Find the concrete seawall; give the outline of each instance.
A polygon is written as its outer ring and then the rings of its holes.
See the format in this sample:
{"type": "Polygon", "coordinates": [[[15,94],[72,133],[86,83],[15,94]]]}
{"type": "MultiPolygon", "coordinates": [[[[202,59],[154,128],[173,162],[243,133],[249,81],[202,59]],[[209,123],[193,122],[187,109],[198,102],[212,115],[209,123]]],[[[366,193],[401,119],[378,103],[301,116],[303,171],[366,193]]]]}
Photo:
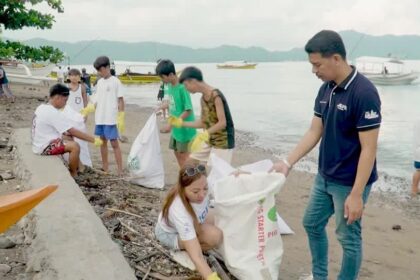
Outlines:
{"type": "Polygon", "coordinates": [[[117,244],[112,241],[106,229],[61,161],[59,157],[42,157],[33,154],[30,141],[30,128],[14,130],[11,141],[16,148],[16,163],[15,172],[29,188],[35,188],[51,184],[59,184],[58,190],[50,196],[32,211],[35,220],[34,235],[30,248],[28,267],[27,271],[35,274],[34,279],[51,280],[49,279],[72,280],[82,279],[86,280],[109,279],[127,280],[136,279],[133,271],[123,256],[117,244]]]}

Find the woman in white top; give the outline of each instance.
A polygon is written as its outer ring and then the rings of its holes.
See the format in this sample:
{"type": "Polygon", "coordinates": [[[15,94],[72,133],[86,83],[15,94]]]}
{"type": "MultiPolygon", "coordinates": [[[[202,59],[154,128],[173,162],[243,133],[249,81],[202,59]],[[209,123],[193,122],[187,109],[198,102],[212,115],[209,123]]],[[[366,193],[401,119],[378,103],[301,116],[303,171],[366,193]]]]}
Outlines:
{"type": "Polygon", "coordinates": [[[68,76],[70,83],[69,85],[70,93],[67,103],[67,106],[70,106],[74,111],[79,112],[84,108],[86,107],[88,103],[88,99],[85,85],[82,83],[80,83],[81,77],[81,72],[77,69],[74,69],[74,68],[69,71],[68,76]]]}
{"type": "Polygon", "coordinates": [[[170,249],[177,250],[186,250],[191,259],[202,276],[207,280],[215,280],[219,279],[216,272],[212,272],[205,259],[202,252],[216,247],[220,245],[222,241],[222,231],[214,225],[214,219],[213,214],[209,209],[208,187],[207,184],[206,169],[204,165],[195,163],[195,161],[187,161],[185,165],[179,170],[178,183],[168,193],[164,201],[162,211],[159,216],[155,231],[156,238],[164,245],[170,249]]]}

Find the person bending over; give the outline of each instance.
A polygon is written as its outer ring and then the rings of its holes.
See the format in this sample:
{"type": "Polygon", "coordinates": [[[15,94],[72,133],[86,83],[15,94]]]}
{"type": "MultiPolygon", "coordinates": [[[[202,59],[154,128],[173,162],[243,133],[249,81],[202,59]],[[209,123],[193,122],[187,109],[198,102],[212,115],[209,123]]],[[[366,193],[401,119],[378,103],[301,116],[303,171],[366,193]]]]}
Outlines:
{"type": "Polygon", "coordinates": [[[222,231],[214,225],[214,216],[212,212],[209,208],[209,202],[206,169],[204,165],[195,163],[197,162],[189,159],[179,171],[178,182],[168,193],[164,201],[162,210],[159,216],[155,229],[156,238],[166,247],[173,250],[186,250],[201,275],[208,280],[215,280],[219,279],[216,272],[212,272],[204,257],[202,252],[216,247],[220,245],[222,241],[222,231]]]}

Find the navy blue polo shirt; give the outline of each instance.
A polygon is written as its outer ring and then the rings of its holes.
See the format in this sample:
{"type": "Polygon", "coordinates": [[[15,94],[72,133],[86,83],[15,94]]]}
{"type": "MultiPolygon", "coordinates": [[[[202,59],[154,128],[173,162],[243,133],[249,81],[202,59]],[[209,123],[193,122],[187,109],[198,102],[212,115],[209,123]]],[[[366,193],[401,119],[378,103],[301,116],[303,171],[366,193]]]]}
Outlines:
{"type": "MultiPolygon", "coordinates": [[[[353,71],[339,86],[332,82],[327,82],[322,85],[315,101],[314,112],[315,116],[322,118],[323,130],[319,154],[319,173],[325,180],[352,187],[355,180],[361,149],[358,132],[378,128],[381,122],[381,102],[376,87],[353,67],[353,71]]],[[[376,159],[368,183],[369,184],[374,183],[377,179],[376,159]]]]}

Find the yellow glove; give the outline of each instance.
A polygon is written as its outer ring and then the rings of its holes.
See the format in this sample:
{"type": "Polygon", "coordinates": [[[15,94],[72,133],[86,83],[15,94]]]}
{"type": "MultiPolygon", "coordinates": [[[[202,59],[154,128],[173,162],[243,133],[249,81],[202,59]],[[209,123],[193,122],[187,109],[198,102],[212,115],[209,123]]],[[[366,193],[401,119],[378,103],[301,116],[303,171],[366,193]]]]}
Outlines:
{"type": "Polygon", "coordinates": [[[183,120],[184,119],[180,118],[174,116],[170,116],[168,119],[168,124],[174,127],[178,128],[182,127],[183,121],[183,120]]]}
{"type": "Polygon", "coordinates": [[[206,279],[207,280],[221,280],[217,274],[218,273],[214,272],[213,273],[209,275],[206,279]]]}
{"type": "Polygon", "coordinates": [[[85,117],[89,114],[95,112],[95,108],[94,104],[90,103],[85,107],[86,108],[81,109],[80,113],[85,117]]]}
{"type": "Polygon", "coordinates": [[[124,133],[125,131],[125,112],[121,111],[122,112],[118,112],[117,121],[117,128],[120,134],[124,133]]]}
{"type": "Polygon", "coordinates": [[[95,137],[94,141],[94,145],[97,147],[100,147],[103,143],[103,142],[99,137],[95,137]]]}
{"type": "Polygon", "coordinates": [[[202,150],[203,143],[205,142],[209,142],[209,133],[206,131],[203,132],[198,134],[193,140],[190,148],[192,153],[197,152],[198,152],[202,150]]]}

